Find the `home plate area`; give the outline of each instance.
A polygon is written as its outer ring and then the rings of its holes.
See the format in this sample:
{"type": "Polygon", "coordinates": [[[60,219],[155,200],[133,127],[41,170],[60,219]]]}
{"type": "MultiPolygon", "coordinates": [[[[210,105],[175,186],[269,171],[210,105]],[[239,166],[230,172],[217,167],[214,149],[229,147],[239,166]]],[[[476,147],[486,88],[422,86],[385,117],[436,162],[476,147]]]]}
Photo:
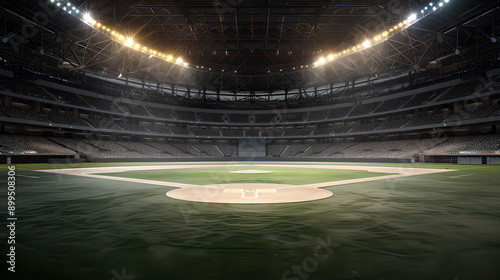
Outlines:
{"type": "Polygon", "coordinates": [[[282,203],[317,200],[330,197],[334,194],[327,190],[321,189],[314,187],[297,186],[280,184],[246,183],[242,184],[222,184],[191,187],[185,187],[167,192],[167,196],[177,199],[201,202],[224,203],[282,203]]]}
{"type": "Polygon", "coordinates": [[[225,188],[224,193],[241,193],[241,198],[258,198],[258,194],[261,193],[276,193],[276,189],[258,189],[254,190],[244,189],[226,189],[225,188]]]}

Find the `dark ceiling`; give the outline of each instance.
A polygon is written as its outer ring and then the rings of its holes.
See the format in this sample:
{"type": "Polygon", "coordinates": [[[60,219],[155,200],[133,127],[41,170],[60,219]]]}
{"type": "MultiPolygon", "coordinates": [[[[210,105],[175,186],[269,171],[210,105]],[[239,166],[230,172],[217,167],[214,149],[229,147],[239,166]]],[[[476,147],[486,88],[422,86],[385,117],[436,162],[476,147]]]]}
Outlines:
{"type": "Polygon", "coordinates": [[[179,54],[192,64],[238,70],[249,73],[263,72],[271,67],[280,65],[284,67],[311,63],[318,56],[347,44],[358,43],[364,40],[363,36],[375,29],[398,22],[407,17],[410,11],[417,9],[418,5],[411,1],[365,0],[349,1],[295,1],[264,0],[258,1],[244,0],[185,1],[99,1],[96,7],[92,1],[86,4],[100,20],[111,25],[116,25],[131,32],[137,40],[161,50],[179,54]]]}
{"type": "Polygon", "coordinates": [[[364,77],[398,74],[413,69],[424,71],[438,67],[459,69],[457,65],[461,63],[467,66],[479,56],[492,51],[488,33],[495,34],[499,29],[497,2],[485,0],[449,0],[446,6],[378,45],[337,60],[322,67],[314,68],[312,63],[320,57],[361,43],[368,37],[373,36],[399,23],[429,4],[429,0],[335,0],[331,1],[225,0],[144,1],[122,0],[75,0],[71,2],[83,12],[88,12],[99,22],[133,38],[135,42],[184,59],[190,67],[183,67],[153,58],[146,54],[123,47],[101,32],[97,32],[75,17],[56,8],[52,0],[0,1],[0,21],[5,25],[0,32],[0,54],[11,62],[42,72],[59,75],[63,72],[87,71],[111,77],[131,77],[145,81],[184,86],[200,92],[210,91],[249,92],[259,91],[267,92],[299,90],[341,82],[347,82],[364,77]],[[479,17],[481,22],[471,26],[471,20],[479,17]],[[478,45],[483,42],[486,49],[478,45]]]}

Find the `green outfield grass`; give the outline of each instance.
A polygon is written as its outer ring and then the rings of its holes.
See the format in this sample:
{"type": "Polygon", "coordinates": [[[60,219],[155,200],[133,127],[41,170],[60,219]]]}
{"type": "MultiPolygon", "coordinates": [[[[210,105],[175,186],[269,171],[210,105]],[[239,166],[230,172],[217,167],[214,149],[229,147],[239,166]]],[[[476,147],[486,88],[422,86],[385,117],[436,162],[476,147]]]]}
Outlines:
{"type": "Polygon", "coordinates": [[[364,171],[346,170],[310,169],[275,167],[259,167],[251,166],[238,168],[229,166],[221,168],[207,168],[185,169],[138,171],[132,171],[115,173],[99,174],[110,176],[142,179],[200,185],[227,183],[268,183],[281,184],[300,185],[327,182],[390,175],[389,173],[381,173],[364,171]],[[257,174],[241,174],[231,173],[231,171],[240,171],[242,170],[274,171],[273,173],[257,174]]]}
{"type": "MultiPolygon", "coordinates": [[[[455,280],[500,279],[500,166],[465,166],[441,164],[408,164],[342,163],[333,165],[357,165],[453,169],[457,171],[352,184],[325,188],[335,194],[327,199],[299,203],[248,205],[200,203],[176,200],[164,195],[173,188],[154,185],[36,172],[41,169],[165,164],[161,163],[121,163],[117,164],[88,164],[60,165],[34,164],[16,165],[16,210],[16,274],[6,273],[7,231],[1,230],[0,243],[4,266],[1,279],[135,279],[265,279],[313,280],[352,279],[418,279],[455,280]]],[[[379,176],[373,173],[357,174],[336,170],[298,170],[291,168],[253,167],[248,169],[276,170],[274,174],[222,174],[230,168],[215,170],[204,168],[192,170],[115,174],[111,175],[140,177],[146,179],[171,181],[175,178],[189,178],[189,182],[204,184],[204,179],[238,178],[244,180],[262,180],[264,175],[276,181],[295,184],[361,176],[379,176]]],[[[0,212],[4,218],[7,214],[7,165],[0,168],[1,195],[0,212]]]]}

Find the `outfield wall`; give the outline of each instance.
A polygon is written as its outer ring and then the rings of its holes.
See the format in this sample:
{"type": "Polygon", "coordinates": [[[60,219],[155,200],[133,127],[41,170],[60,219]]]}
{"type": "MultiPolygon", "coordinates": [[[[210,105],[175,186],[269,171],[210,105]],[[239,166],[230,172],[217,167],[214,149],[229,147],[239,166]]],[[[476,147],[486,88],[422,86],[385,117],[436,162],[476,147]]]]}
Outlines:
{"type": "Polygon", "coordinates": [[[61,155],[39,154],[32,154],[18,155],[12,154],[14,155],[0,155],[0,164],[5,164],[28,163],[79,163],[83,161],[80,159],[79,155],[61,155]]]}
{"type": "Polygon", "coordinates": [[[131,158],[97,158],[93,160],[93,162],[102,163],[136,162],[200,162],[223,161],[271,161],[280,162],[284,161],[303,162],[363,162],[386,163],[413,163],[411,158],[400,159],[394,158],[285,158],[263,157],[246,158],[244,157],[226,157],[224,158],[131,158]]]}
{"type": "MultiPolygon", "coordinates": [[[[219,158],[95,158],[88,162],[103,163],[138,162],[211,162],[216,161],[220,162],[245,161],[257,161],[280,162],[286,161],[301,162],[345,162],[388,163],[413,163],[416,161],[411,158],[293,158],[271,157],[223,157],[219,158]]],[[[74,155],[0,155],[0,164],[37,163],[54,163],[64,164],[86,162],[86,160],[74,155]]],[[[481,156],[473,155],[468,156],[446,155],[438,155],[428,156],[426,155],[416,159],[417,162],[430,163],[468,164],[500,164],[500,156],[496,155],[481,156]]]]}
{"type": "Polygon", "coordinates": [[[421,155],[420,158],[420,162],[427,163],[443,163],[458,164],[471,165],[494,164],[500,164],[500,155],[421,155]]]}

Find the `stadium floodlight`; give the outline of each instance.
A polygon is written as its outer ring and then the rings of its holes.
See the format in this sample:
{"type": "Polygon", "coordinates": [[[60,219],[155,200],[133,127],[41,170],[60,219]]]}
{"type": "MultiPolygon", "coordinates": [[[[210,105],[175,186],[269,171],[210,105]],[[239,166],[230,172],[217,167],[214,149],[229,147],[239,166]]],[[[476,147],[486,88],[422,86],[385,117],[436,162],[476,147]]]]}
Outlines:
{"type": "Polygon", "coordinates": [[[371,42],[369,40],[365,40],[367,41],[364,41],[362,45],[363,45],[364,48],[367,48],[371,46],[371,42]]]}
{"type": "Polygon", "coordinates": [[[320,57],[314,64],[316,65],[320,65],[326,63],[326,61],[324,57],[320,57]]]}
{"type": "MultiPolygon", "coordinates": [[[[412,23],[417,20],[417,14],[414,13],[410,15],[407,20],[409,22],[407,23],[412,23]]],[[[423,10],[422,11],[423,13],[423,10]]]]}
{"type": "Polygon", "coordinates": [[[75,16],[82,21],[96,30],[99,31],[108,36],[113,40],[122,44],[127,47],[132,48],[141,52],[149,54],[149,58],[156,57],[165,60],[172,63],[176,63],[183,66],[188,67],[189,65],[188,63],[183,61],[181,57],[174,59],[172,55],[166,55],[159,51],[145,47],[141,46],[141,44],[134,42],[133,38],[127,37],[114,30],[108,26],[103,25],[102,23],[98,22],[93,18],[89,12],[82,12],[80,16],[80,11],[77,6],[67,0],[64,1],[60,0],[49,0],[53,3],[69,14],[75,16]]]}
{"type": "Polygon", "coordinates": [[[127,38],[124,43],[124,45],[129,47],[132,46],[133,42],[133,39],[131,38],[127,38]]]}

